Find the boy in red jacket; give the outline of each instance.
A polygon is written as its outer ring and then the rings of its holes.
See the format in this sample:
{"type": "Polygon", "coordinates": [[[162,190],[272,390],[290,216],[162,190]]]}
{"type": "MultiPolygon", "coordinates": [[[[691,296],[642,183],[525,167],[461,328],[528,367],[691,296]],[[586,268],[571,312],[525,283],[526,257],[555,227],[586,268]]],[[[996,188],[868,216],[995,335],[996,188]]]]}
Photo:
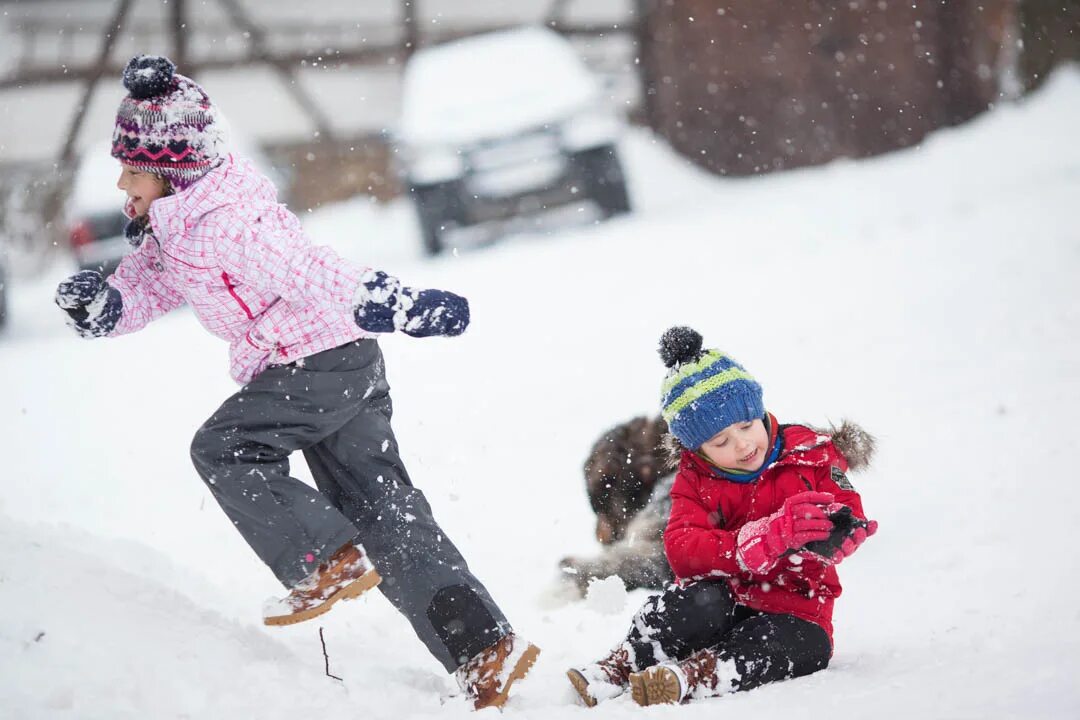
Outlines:
{"type": "Polygon", "coordinates": [[[865,518],[860,498],[846,477],[847,469],[865,466],[873,449],[873,438],[849,423],[830,436],[801,425],[781,425],[764,409],[761,386],[732,358],[716,350],[702,350],[702,337],[690,328],[669,329],[661,340],[660,354],[669,370],[663,386],[662,411],[680,454],[678,473],[672,491],[672,510],[664,536],[666,553],[678,583],[647,601],[634,617],[628,636],[600,661],[568,671],[569,678],[587,706],[620,694],[628,687],[638,705],[669,703],[751,689],[765,683],[809,674],[825,668],[832,654],[832,607],[841,590],[835,566],[853,553],[878,526],[865,518]]]}

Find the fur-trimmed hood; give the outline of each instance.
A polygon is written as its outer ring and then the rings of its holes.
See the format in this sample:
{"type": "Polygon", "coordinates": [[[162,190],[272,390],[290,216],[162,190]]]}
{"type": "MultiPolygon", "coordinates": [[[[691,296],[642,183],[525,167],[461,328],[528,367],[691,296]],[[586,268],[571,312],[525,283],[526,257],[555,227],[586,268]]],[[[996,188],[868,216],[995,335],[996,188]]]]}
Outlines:
{"type": "MultiPolygon", "coordinates": [[[[868,468],[876,450],[876,438],[855,422],[843,418],[838,426],[830,424],[828,428],[822,428],[806,425],[807,427],[820,435],[827,436],[847,461],[849,470],[855,472],[868,468]]],[[[667,453],[667,469],[678,468],[683,452],[687,450],[671,433],[666,433],[661,440],[661,446],[667,453]]]]}
{"type": "Polygon", "coordinates": [[[853,421],[842,419],[839,427],[830,424],[828,429],[813,428],[818,432],[830,436],[834,445],[847,461],[850,471],[859,471],[868,467],[876,451],[876,438],[853,421]]]}

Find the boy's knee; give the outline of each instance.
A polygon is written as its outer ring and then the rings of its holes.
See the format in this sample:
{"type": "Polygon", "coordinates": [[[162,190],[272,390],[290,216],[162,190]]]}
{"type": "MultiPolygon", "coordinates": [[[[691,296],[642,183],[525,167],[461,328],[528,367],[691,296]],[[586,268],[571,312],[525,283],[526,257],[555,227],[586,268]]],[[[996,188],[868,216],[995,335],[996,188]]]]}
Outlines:
{"type": "Polygon", "coordinates": [[[818,624],[792,616],[777,616],[771,618],[772,622],[762,623],[766,626],[760,631],[752,633],[754,641],[760,643],[778,657],[786,657],[790,665],[790,677],[804,676],[827,668],[832,654],[832,644],[826,631],[818,624]]]}
{"type": "Polygon", "coordinates": [[[700,581],[685,586],[676,588],[664,594],[664,603],[674,615],[680,616],[690,621],[696,618],[704,625],[714,625],[718,628],[728,624],[735,605],[734,599],[726,581],[700,581]]]}
{"type": "Polygon", "coordinates": [[[730,606],[735,604],[727,581],[698,581],[685,586],[677,591],[683,595],[689,603],[698,606],[706,606],[714,609],[723,606],[730,606]]]}
{"type": "Polygon", "coordinates": [[[710,646],[731,627],[734,603],[726,581],[702,581],[683,586],[673,586],[662,594],[651,599],[635,622],[636,631],[643,637],[647,634],[652,634],[668,657],[680,657],[688,652],[710,646]]]}
{"type": "Polygon", "coordinates": [[[804,675],[819,671],[827,668],[830,662],[833,650],[831,640],[823,628],[815,623],[806,622],[803,633],[803,651],[802,656],[796,664],[802,666],[802,670],[799,674],[804,675]]]}

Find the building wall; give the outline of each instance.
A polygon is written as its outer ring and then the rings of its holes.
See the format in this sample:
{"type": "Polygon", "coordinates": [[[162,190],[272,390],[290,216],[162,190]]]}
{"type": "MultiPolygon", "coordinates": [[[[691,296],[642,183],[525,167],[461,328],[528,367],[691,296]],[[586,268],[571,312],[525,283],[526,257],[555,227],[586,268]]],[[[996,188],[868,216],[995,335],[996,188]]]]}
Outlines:
{"type": "Polygon", "coordinates": [[[1020,18],[1023,41],[1022,71],[1028,86],[1035,87],[1042,83],[1055,66],[1063,62],[1080,60],[1080,0],[1023,0],[1020,7],[1020,18]]]}
{"type": "Polygon", "coordinates": [[[745,175],[821,163],[837,157],[862,157],[912,145],[936,127],[961,122],[986,109],[997,97],[1002,23],[1009,22],[1013,0],[950,0],[949,4],[920,0],[854,0],[846,2],[755,0],[640,0],[643,83],[648,123],[671,141],[674,147],[703,167],[721,174],[745,175]]]}

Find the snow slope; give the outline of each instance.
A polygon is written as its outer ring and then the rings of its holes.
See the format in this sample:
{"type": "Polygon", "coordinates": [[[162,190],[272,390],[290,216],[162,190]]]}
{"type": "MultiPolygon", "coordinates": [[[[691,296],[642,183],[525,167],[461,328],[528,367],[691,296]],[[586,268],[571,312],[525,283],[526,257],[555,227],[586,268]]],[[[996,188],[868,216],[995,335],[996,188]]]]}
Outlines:
{"type": "MultiPolygon", "coordinates": [[[[1074,455],[1080,387],[1080,242],[1076,225],[1080,154],[1074,127],[1080,108],[1080,70],[1060,71],[1039,94],[897,155],[749,180],[704,177],[638,133],[625,146],[638,214],[606,224],[515,237],[490,249],[421,261],[408,208],[348,204],[308,218],[312,232],[356,259],[380,264],[412,283],[453,288],[471,298],[475,324],[454,341],[389,337],[384,343],[403,454],[442,522],[519,629],[545,651],[504,712],[511,718],[716,717],[718,712],[756,720],[850,714],[878,718],[1068,718],[1080,716],[1080,610],[1074,510],[1080,502],[1074,455]],[[653,348],[664,327],[688,323],[741,360],[763,382],[769,407],[784,421],[857,420],[880,437],[876,466],[853,479],[882,530],[841,571],[846,590],[836,612],[836,654],[829,670],[804,679],[680,708],[638,708],[624,697],[591,711],[575,704],[562,670],[599,655],[618,638],[643,593],[632,593],[621,606],[609,585],[596,600],[559,604],[553,591],[557,558],[595,545],[579,467],[596,434],[616,421],[655,409],[663,370],[653,348]]],[[[224,345],[205,334],[188,313],[176,313],[133,337],[87,343],[70,336],[51,304],[52,287],[70,268],[59,267],[45,280],[13,288],[12,325],[0,341],[4,480],[0,508],[0,718],[331,718],[468,717],[471,711],[400,619],[378,594],[339,607],[320,621],[277,630],[259,625],[260,601],[281,590],[230,527],[190,467],[186,449],[194,430],[230,391],[224,345]],[[325,675],[319,627],[324,632],[333,680],[325,675]]]]}

